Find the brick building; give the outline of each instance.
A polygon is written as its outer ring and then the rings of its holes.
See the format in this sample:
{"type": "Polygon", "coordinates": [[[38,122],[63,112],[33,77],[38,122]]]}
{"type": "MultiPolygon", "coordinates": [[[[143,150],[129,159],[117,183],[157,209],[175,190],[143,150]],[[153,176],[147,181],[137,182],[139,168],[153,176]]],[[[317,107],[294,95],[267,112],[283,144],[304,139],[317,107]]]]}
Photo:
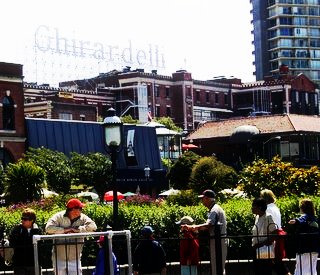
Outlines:
{"type": "Polygon", "coordinates": [[[72,120],[96,121],[105,117],[107,109],[111,106],[116,108],[119,115],[130,115],[134,118],[138,118],[142,122],[147,122],[149,112],[154,117],[170,116],[176,124],[185,130],[191,131],[208,121],[223,121],[229,118],[255,116],[266,114],[296,114],[314,116],[319,114],[319,96],[314,84],[303,73],[292,77],[286,68],[281,68],[281,73],[278,78],[272,78],[252,83],[243,83],[238,79],[228,79],[222,78],[203,81],[192,79],[192,74],[184,70],[177,71],[170,76],[158,75],[156,71],[147,74],[142,70],[132,70],[128,68],[122,71],[113,71],[103,74],[91,79],[62,82],[60,88],[53,88],[46,85],[36,85],[23,82],[22,65],[7,63],[0,63],[0,158],[3,163],[16,160],[21,157],[26,148],[25,117],[72,120]]]}
{"type": "Polygon", "coordinates": [[[26,139],[25,132],[24,109],[23,108],[24,104],[23,85],[22,65],[7,63],[1,63],[0,64],[0,156],[1,164],[4,165],[9,162],[16,161],[25,151],[25,143],[26,139]]]}
{"type": "Polygon", "coordinates": [[[113,92],[115,100],[114,104],[119,116],[128,114],[144,123],[147,119],[147,111],[154,117],[170,116],[181,129],[190,131],[196,128],[200,124],[206,121],[214,121],[234,117],[267,114],[296,114],[319,115],[319,95],[314,83],[302,74],[291,76],[286,67],[282,67],[278,78],[269,78],[265,80],[251,83],[243,83],[238,78],[228,79],[222,78],[203,81],[192,79],[192,74],[184,70],[177,71],[170,76],[157,75],[155,71],[146,74],[143,70],[136,70],[132,71],[128,68],[122,72],[114,71],[86,81],[61,82],[61,87],[68,88],[89,89],[95,86],[98,94],[104,91],[113,92]]]}

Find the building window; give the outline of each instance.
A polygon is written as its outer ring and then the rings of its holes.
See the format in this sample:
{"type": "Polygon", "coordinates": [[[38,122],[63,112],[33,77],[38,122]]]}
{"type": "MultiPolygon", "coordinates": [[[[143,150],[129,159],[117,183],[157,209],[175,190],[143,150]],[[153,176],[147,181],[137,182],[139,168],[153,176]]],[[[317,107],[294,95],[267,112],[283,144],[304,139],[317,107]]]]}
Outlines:
{"type": "Polygon", "coordinates": [[[215,93],[215,103],[218,104],[219,102],[219,94],[217,93],[215,93]]]}
{"type": "Polygon", "coordinates": [[[200,102],[200,91],[196,91],[196,101],[199,102],[200,102]]]}
{"type": "Polygon", "coordinates": [[[167,117],[171,117],[171,108],[172,107],[168,106],[166,108],[166,115],[167,117]]]}
{"type": "Polygon", "coordinates": [[[160,87],[159,86],[155,86],[155,91],[156,97],[160,97],[160,87]]]}
{"type": "Polygon", "coordinates": [[[165,88],[166,94],[166,98],[169,98],[170,96],[170,88],[168,87],[165,88]]]}
{"type": "Polygon", "coordinates": [[[224,102],[226,106],[228,103],[228,95],[226,94],[224,94],[224,102]]]}
{"type": "Polygon", "coordinates": [[[209,103],[210,103],[210,93],[208,92],[206,92],[206,102],[209,103]]]}
{"type": "Polygon", "coordinates": [[[68,120],[72,120],[72,113],[59,113],[59,119],[68,120]]]}
{"type": "Polygon", "coordinates": [[[156,117],[160,117],[160,105],[156,105],[156,117]]]}
{"type": "Polygon", "coordinates": [[[186,87],[186,96],[192,96],[191,93],[191,88],[190,87],[186,87]]]}

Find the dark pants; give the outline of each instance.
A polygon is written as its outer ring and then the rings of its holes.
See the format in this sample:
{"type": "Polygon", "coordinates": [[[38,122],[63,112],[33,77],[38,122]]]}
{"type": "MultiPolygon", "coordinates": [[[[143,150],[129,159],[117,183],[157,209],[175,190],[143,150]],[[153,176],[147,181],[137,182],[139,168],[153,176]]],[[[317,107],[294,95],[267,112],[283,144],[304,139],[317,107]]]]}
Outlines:
{"type": "Polygon", "coordinates": [[[35,269],[32,265],[32,267],[14,267],[14,274],[17,275],[35,275],[35,269]]]}
{"type": "Polygon", "coordinates": [[[288,268],[282,260],[278,259],[255,259],[254,262],[254,270],[256,275],[271,275],[273,270],[274,270],[277,275],[285,275],[289,273],[290,272],[288,268]]]}

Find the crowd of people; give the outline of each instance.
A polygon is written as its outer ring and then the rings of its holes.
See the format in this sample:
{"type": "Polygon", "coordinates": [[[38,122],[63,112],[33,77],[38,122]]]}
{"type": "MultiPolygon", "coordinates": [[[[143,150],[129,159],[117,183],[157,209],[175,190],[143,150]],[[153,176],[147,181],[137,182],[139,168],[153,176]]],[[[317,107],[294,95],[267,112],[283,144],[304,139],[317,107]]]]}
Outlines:
{"type": "MultiPolygon", "coordinates": [[[[208,231],[210,238],[210,252],[211,274],[225,274],[225,265],[227,257],[228,242],[227,233],[227,221],[225,211],[216,202],[216,193],[212,190],[206,190],[199,196],[204,206],[208,208],[208,216],[206,221],[195,225],[193,217],[185,216],[175,223],[180,227],[180,253],[181,275],[197,275],[200,261],[199,252],[199,242],[198,235],[199,231],[208,231]]],[[[261,191],[260,197],[252,200],[252,212],[255,216],[255,221],[252,230],[252,244],[254,259],[254,273],[259,275],[270,274],[274,271],[278,275],[291,275],[289,269],[283,260],[285,253],[283,246],[283,239],[279,238],[283,231],[281,221],[281,214],[279,209],[276,205],[276,199],[272,191],[267,189],[261,191]]],[[[312,234],[319,234],[319,227],[313,203],[310,199],[303,199],[300,203],[301,216],[288,221],[288,226],[294,227],[297,233],[295,275],[317,274],[316,268],[319,246],[312,234]]],[[[34,235],[40,235],[44,233],[38,227],[36,223],[36,212],[28,207],[22,212],[21,223],[15,226],[9,236],[10,246],[15,250],[12,258],[14,274],[23,275],[35,275],[35,265],[32,239],[34,235]]],[[[155,239],[153,227],[147,225],[142,228],[140,241],[133,252],[133,275],[145,275],[166,274],[166,253],[160,242],[155,239]]],[[[96,231],[97,227],[94,221],[81,211],[85,205],[79,199],[73,198],[67,202],[66,209],[55,214],[47,221],[45,228],[45,234],[67,234],[92,232],[96,231]]],[[[53,240],[52,261],[55,274],[82,274],[81,257],[84,242],[84,238],[66,238],[59,236],[53,240]]],[[[98,241],[99,248],[96,267],[92,275],[105,275],[105,243],[104,236],[101,236],[98,241]]],[[[120,274],[116,257],[113,253],[114,274],[120,274]]]]}

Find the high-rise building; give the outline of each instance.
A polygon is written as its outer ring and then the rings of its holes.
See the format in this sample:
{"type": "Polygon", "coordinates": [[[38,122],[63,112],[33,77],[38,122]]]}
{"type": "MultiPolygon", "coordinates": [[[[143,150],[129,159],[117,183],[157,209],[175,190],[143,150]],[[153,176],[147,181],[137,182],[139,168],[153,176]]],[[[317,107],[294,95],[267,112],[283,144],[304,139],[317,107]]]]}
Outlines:
{"type": "Polygon", "coordinates": [[[287,65],[292,74],[296,75],[302,73],[319,85],[320,79],[320,0],[249,0],[252,4],[253,25],[255,65],[256,69],[255,74],[257,80],[261,80],[267,76],[279,74],[279,69],[281,65],[287,65]]]}

